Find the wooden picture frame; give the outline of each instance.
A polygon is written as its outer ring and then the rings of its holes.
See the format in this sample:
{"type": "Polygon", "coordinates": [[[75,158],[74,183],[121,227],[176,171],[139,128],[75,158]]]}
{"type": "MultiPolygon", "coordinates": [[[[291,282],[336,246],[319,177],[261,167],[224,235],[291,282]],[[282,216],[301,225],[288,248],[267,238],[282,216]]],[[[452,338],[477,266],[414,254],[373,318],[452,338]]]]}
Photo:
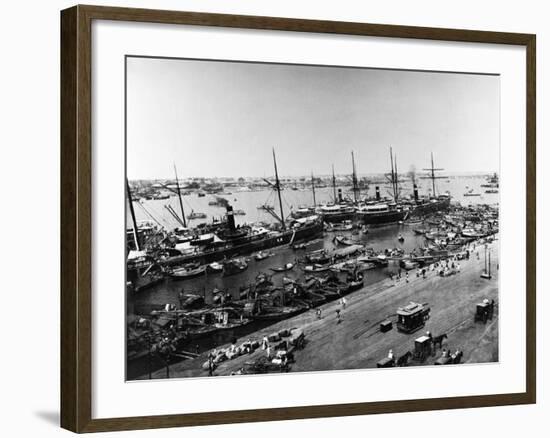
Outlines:
{"type": "Polygon", "coordinates": [[[535,77],[536,35],[527,34],[447,29],[266,17],[89,6],[76,6],[61,12],[61,426],[75,432],[89,432],[281,420],[478,407],[536,403],[536,204],[535,99],[536,81],[535,77]],[[524,46],[526,50],[526,139],[527,183],[526,288],[526,391],[522,393],[376,402],[189,414],[92,419],[92,290],[91,286],[92,204],[91,108],[92,104],[91,77],[91,26],[93,20],[106,20],[287,31],[463,42],[472,42],[524,46]]]}

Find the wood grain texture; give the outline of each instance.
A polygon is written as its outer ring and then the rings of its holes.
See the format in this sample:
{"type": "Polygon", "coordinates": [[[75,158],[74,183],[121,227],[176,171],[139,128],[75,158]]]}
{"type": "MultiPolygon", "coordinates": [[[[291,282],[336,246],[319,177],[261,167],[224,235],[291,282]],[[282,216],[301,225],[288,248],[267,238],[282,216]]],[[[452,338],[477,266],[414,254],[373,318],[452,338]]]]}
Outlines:
{"type": "Polygon", "coordinates": [[[536,79],[535,74],[536,40],[534,35],[526,34],[326,21],[283,18],[87,6],[76,6],[61,12],[61,377],[61,426],[75,432],[89,432],[296,419],[477,407],[534,403],[536,398],[536,157],[535,147],[536,79]],[[520,45],[526,47],[527,151],[527,267],[527,308],[526,393],[511,394],[314,406],[122,418],[92,419],[92,379],[91,356],[92,351],[91,294],[92,191],[91,106],[91,22],[96,19],[288,31],[483,43],[520,45]]]}
{"type": "Polygon", "coordinates": [[[61,426],[71,430],[77,429],[76,416],[76,407],[78,403],[77,372],[76,368],[77,334],[77,308],[76,304],[77,296],[75,260],[76,254],[76,195],[77,191],[76,182],[76,129],[77,125],[76,114],[77,91],[76,82],[76,65],[77,49],[76,21],[77,13],[76,8],[71,8],[63,13],[61,19],[61,64],[60,68],[61,90],[60,102],[61,118],[61,172],[60,176],[61,188],[61,198],[60,202],[61,210],[60,237],[61,273],[61,335],[60,352],[61,374],[60,378],[61,386],[60,406],[61,410],[61,426]]]}

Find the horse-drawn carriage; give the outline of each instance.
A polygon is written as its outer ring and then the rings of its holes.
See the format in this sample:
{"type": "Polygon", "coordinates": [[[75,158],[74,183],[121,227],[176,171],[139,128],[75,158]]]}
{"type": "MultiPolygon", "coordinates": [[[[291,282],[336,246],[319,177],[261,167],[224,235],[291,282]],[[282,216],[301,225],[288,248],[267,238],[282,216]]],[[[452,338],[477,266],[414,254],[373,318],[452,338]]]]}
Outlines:
{"type": "Polygon", "coordinates": [[[415,346],[413,354],[413,358],[418,361],[423,362],[426,358],[432,354],[432,337],[424,335],[420,337],[415,340],[415,346]]]}
{"type": "Polygon", "coordinates": [[[476,310],[474,320],[475,322],[480,321],[486,323],[488,319],[492,320],[494,311],[494,299],[490,303],[488,300],[484,300],[484,301],[476,305],[476,310]]]}
{"type": "Polygon", "coordinates": [[[397,310],[397,329],[402,332],[411,333],[423,327],[427,319],[429,319],[430,313],[430,308],[422,304],[411,302],[410,304],[397,310]]]}

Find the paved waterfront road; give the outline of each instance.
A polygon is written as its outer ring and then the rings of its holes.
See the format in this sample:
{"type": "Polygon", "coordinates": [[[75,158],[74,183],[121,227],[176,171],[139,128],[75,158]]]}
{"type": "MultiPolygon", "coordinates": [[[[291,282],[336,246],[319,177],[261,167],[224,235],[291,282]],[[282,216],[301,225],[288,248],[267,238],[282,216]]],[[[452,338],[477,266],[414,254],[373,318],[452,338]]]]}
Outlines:
{"type": "MultiPolygon", "coordinates": [[[[346,309],[342,311],[343,321],[337,325],[336,310],[342,307],[336,302],[328,303],[321,307],[323,316],[321,320],[317,319],[314,309],[290,319],[275,324],[238,341],[240,343],[248,339],[261,339],[264,335],[288,328],[299,327],[305,332],[307,342],[304,349],[295,353],[296,362],[291,365],[291,372],[352,369],[376,367],[376,363],[392,349],[396,358],[414,348],[414,340],[428,330],[435,336],[446,332],[448,337],[443,344],[443,348],[463,350],[464,354],[462,362],[489,362],[498,361],[498,272],[496,268],[498,261],[498,241],[491,244],[493,264],[491,281],[480,278],[484,263],[484,250],[480,245],[468,260],[460,261],[461,273],[443,278],[429,271],[426,279],[416,277],[415,271],[410,271],[409,284],[403,278],[398,282],[387,279],[348,295],[346,309]],[[379,322],[389,316],[395,324],[397,308],[406,305],[411,301],[428,304],[431,309],[431,316],[424,328],[412,334],[402,334],[394,327],[390,332],[382,333],[378,331],[379,322]],[[485,298],[494,299],[497,303],[492,321],[474,323],[475,305],[485,298]],[[479,261],[475,255],[479,250],[479,261]]],[[[207,376],[200,367],[207,357],[206,353],[196,359],[179,363],[170,367],[170,377],[207,376]]],[[[259,349],[251,355],[244,355],[232,360],[220,363],[214,375],[227,375],[241,368],[244,363],[266,353],[259,349]]],[[[153,378],[165,378],[165,369],[154,373],[153,378]]],[[[431,365],[440,354],[439,349],[437,355],[426,360],[424,364],[431,365]]]]}

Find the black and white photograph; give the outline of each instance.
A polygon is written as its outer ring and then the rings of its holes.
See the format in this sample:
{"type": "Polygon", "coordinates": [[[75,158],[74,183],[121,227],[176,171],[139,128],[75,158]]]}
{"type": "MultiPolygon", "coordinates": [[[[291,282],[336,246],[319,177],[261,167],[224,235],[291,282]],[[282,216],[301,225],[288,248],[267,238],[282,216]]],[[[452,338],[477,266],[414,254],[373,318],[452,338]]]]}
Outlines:
{"type": "Polygon", "coordinates": [[[126,379],[211,378],[222,376],[324,372],[386,368],[474,364],[499,362],[499,242],[500,78],[497,74],[403,70],[357,67],[128,56],[125,60],[126,204],[126,316],[126,379]]]}

